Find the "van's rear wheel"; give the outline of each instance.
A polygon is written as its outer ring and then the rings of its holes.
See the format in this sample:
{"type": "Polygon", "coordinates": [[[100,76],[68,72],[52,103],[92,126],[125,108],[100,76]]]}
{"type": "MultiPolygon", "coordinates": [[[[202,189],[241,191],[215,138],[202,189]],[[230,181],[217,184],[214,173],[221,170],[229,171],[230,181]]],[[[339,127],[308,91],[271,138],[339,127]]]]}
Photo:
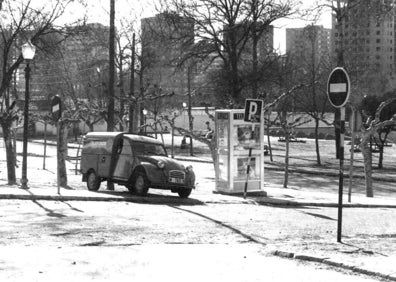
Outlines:
{"type": "Polygon", "coordinates": [[[140,196],[144,196],[147,195],[148,189],[149,189],[147,177],[146,177],[145,173],[141,172],[137,172],[133,177],[132,182],[132,192],[133,192],[140,196]]]}
{"type": "Polygon", "coordinates": [[[93,171],[93,170],[89,172],[87,178],[87,187],[89,191],[95,191],[99,190],[100,184],[101,183],[100,179],[97,175],[95,171],[93,171]]]}

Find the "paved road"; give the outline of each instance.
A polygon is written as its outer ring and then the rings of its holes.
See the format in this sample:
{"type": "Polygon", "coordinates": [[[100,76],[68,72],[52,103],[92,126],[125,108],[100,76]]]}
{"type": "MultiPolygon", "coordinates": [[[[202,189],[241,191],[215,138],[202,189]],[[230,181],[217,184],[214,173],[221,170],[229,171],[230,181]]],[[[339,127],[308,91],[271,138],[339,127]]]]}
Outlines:
{"type": "MultiPolygon", "coordinates": [[[[224,281],[328,281],[366,281],[366,277],[343,273],[315,264],[305,264],[269,256],[270,251],[275,249],[300,248],[306,250],[341,248],[335,241],[336,223],[336,209],[326,208],[313,208],[290,209],[244,204],[174,205],[101,202],[66,202],[1,200],[0,204],[1,220],[0,232],[2,239],[0,243],[0,280],[5,281],[19,281],[30,278],[38,281],[69,278],[80,281],[84,279],[106,280],[135,278],[139,281],[155,281],[161,279],[165,281],[213,281],[220,278],[224,281]]],[[[386,255],[386,244],[394,245],[395,241],[391,235],[396,233],[394,219],[396,211],[392,209],[348,209],[345,214],[345,251],[356,251],[356,255],[364,255],[364,250],[373,246],[381,235],[382,255],[386,255]],[[353,240],[356,234],[365,240],[353,240]]]]}
{"type": "Polygon", "coordinates": [[[345,272],[341,273],[313,263],[308,264],[279,258],[266,256],[254,245],[245,244],[231,245],[207,245],[183,244],[179,245],[157,244],[146,244],[121,247],[64,247],[60,248],[16,247],[0,247],[0,280],[5,281],[149,281],[231,281],[235,282],[248,281],[260,281],[283,282],[287,281],[324,282],[344,281],[353,282],[376,281],[368,277],[353,275],[345,272]]]}

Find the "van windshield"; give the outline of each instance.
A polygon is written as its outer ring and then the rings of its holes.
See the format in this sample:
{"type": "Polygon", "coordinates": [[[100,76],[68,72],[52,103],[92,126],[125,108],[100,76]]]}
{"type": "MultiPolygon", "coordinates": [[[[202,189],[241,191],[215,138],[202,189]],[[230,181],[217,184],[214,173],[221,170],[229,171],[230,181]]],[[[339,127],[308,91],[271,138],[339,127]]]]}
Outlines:
{"type": "Polygon", "coordinates": [[[134,142],[133,144],[133,148],[136,155],[150,155],[167,156],[166,151],[163,145],[161,144],[146,143],[140,142],[134,142]]]}

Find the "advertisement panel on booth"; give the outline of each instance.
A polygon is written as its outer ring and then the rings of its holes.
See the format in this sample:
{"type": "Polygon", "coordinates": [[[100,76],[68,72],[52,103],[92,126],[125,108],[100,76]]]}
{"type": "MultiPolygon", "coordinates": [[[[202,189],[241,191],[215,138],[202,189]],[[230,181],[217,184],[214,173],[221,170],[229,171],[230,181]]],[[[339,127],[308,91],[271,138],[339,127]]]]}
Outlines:
{"type": "MultiPolygon", "coordinates": [[[[248,157],[240,157],[236,158],[236,165],[237,163],[236,170],[236,180],[245,180],[247,175],[247,171],[248,157]]],[[[249,179],[251,180],[258,179],[260,178],[260,174],[259,167],[256,162],[257,158],[255,157],[251,157],[250,162],[249,179]]]]}
{"type": "Polygon", "coordinates": [[[248,148],[257,148],[257,150],[260,146],[260,127],[261,126],[257,125],[254,127],[253,138],[251,138],[252,134],[252,126],[250,125],[234,125],[234,150],[245,150],[248,148]]]}

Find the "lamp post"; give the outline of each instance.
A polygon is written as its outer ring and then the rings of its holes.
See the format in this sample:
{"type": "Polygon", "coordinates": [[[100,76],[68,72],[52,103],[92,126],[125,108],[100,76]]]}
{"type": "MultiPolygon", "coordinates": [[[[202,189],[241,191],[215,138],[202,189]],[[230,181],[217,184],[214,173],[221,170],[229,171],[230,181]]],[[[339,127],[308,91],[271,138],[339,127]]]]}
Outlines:
{"type": "Polygon", "coordinates": [[[27,146],[28,141],[29,113],[29,104],[30,100],[29,95],[29,87],[30,71],[30,67],[29,62],[34,58],[36,47],[29,41],[22,46],[22,56],[26,62],[25,75],[25,96],[24,111],[24,115],[23,148],[22,174],[21,183],[21,189],[30,189],[27,185],[28,181],[27,176],[27,146]]]}
{"type": "Polygon", "coordinates": [[[147,134],[147,117],[148,111],[145,109],[142,110],[144,117],[144,132],[146,136],[147,134]]]}

